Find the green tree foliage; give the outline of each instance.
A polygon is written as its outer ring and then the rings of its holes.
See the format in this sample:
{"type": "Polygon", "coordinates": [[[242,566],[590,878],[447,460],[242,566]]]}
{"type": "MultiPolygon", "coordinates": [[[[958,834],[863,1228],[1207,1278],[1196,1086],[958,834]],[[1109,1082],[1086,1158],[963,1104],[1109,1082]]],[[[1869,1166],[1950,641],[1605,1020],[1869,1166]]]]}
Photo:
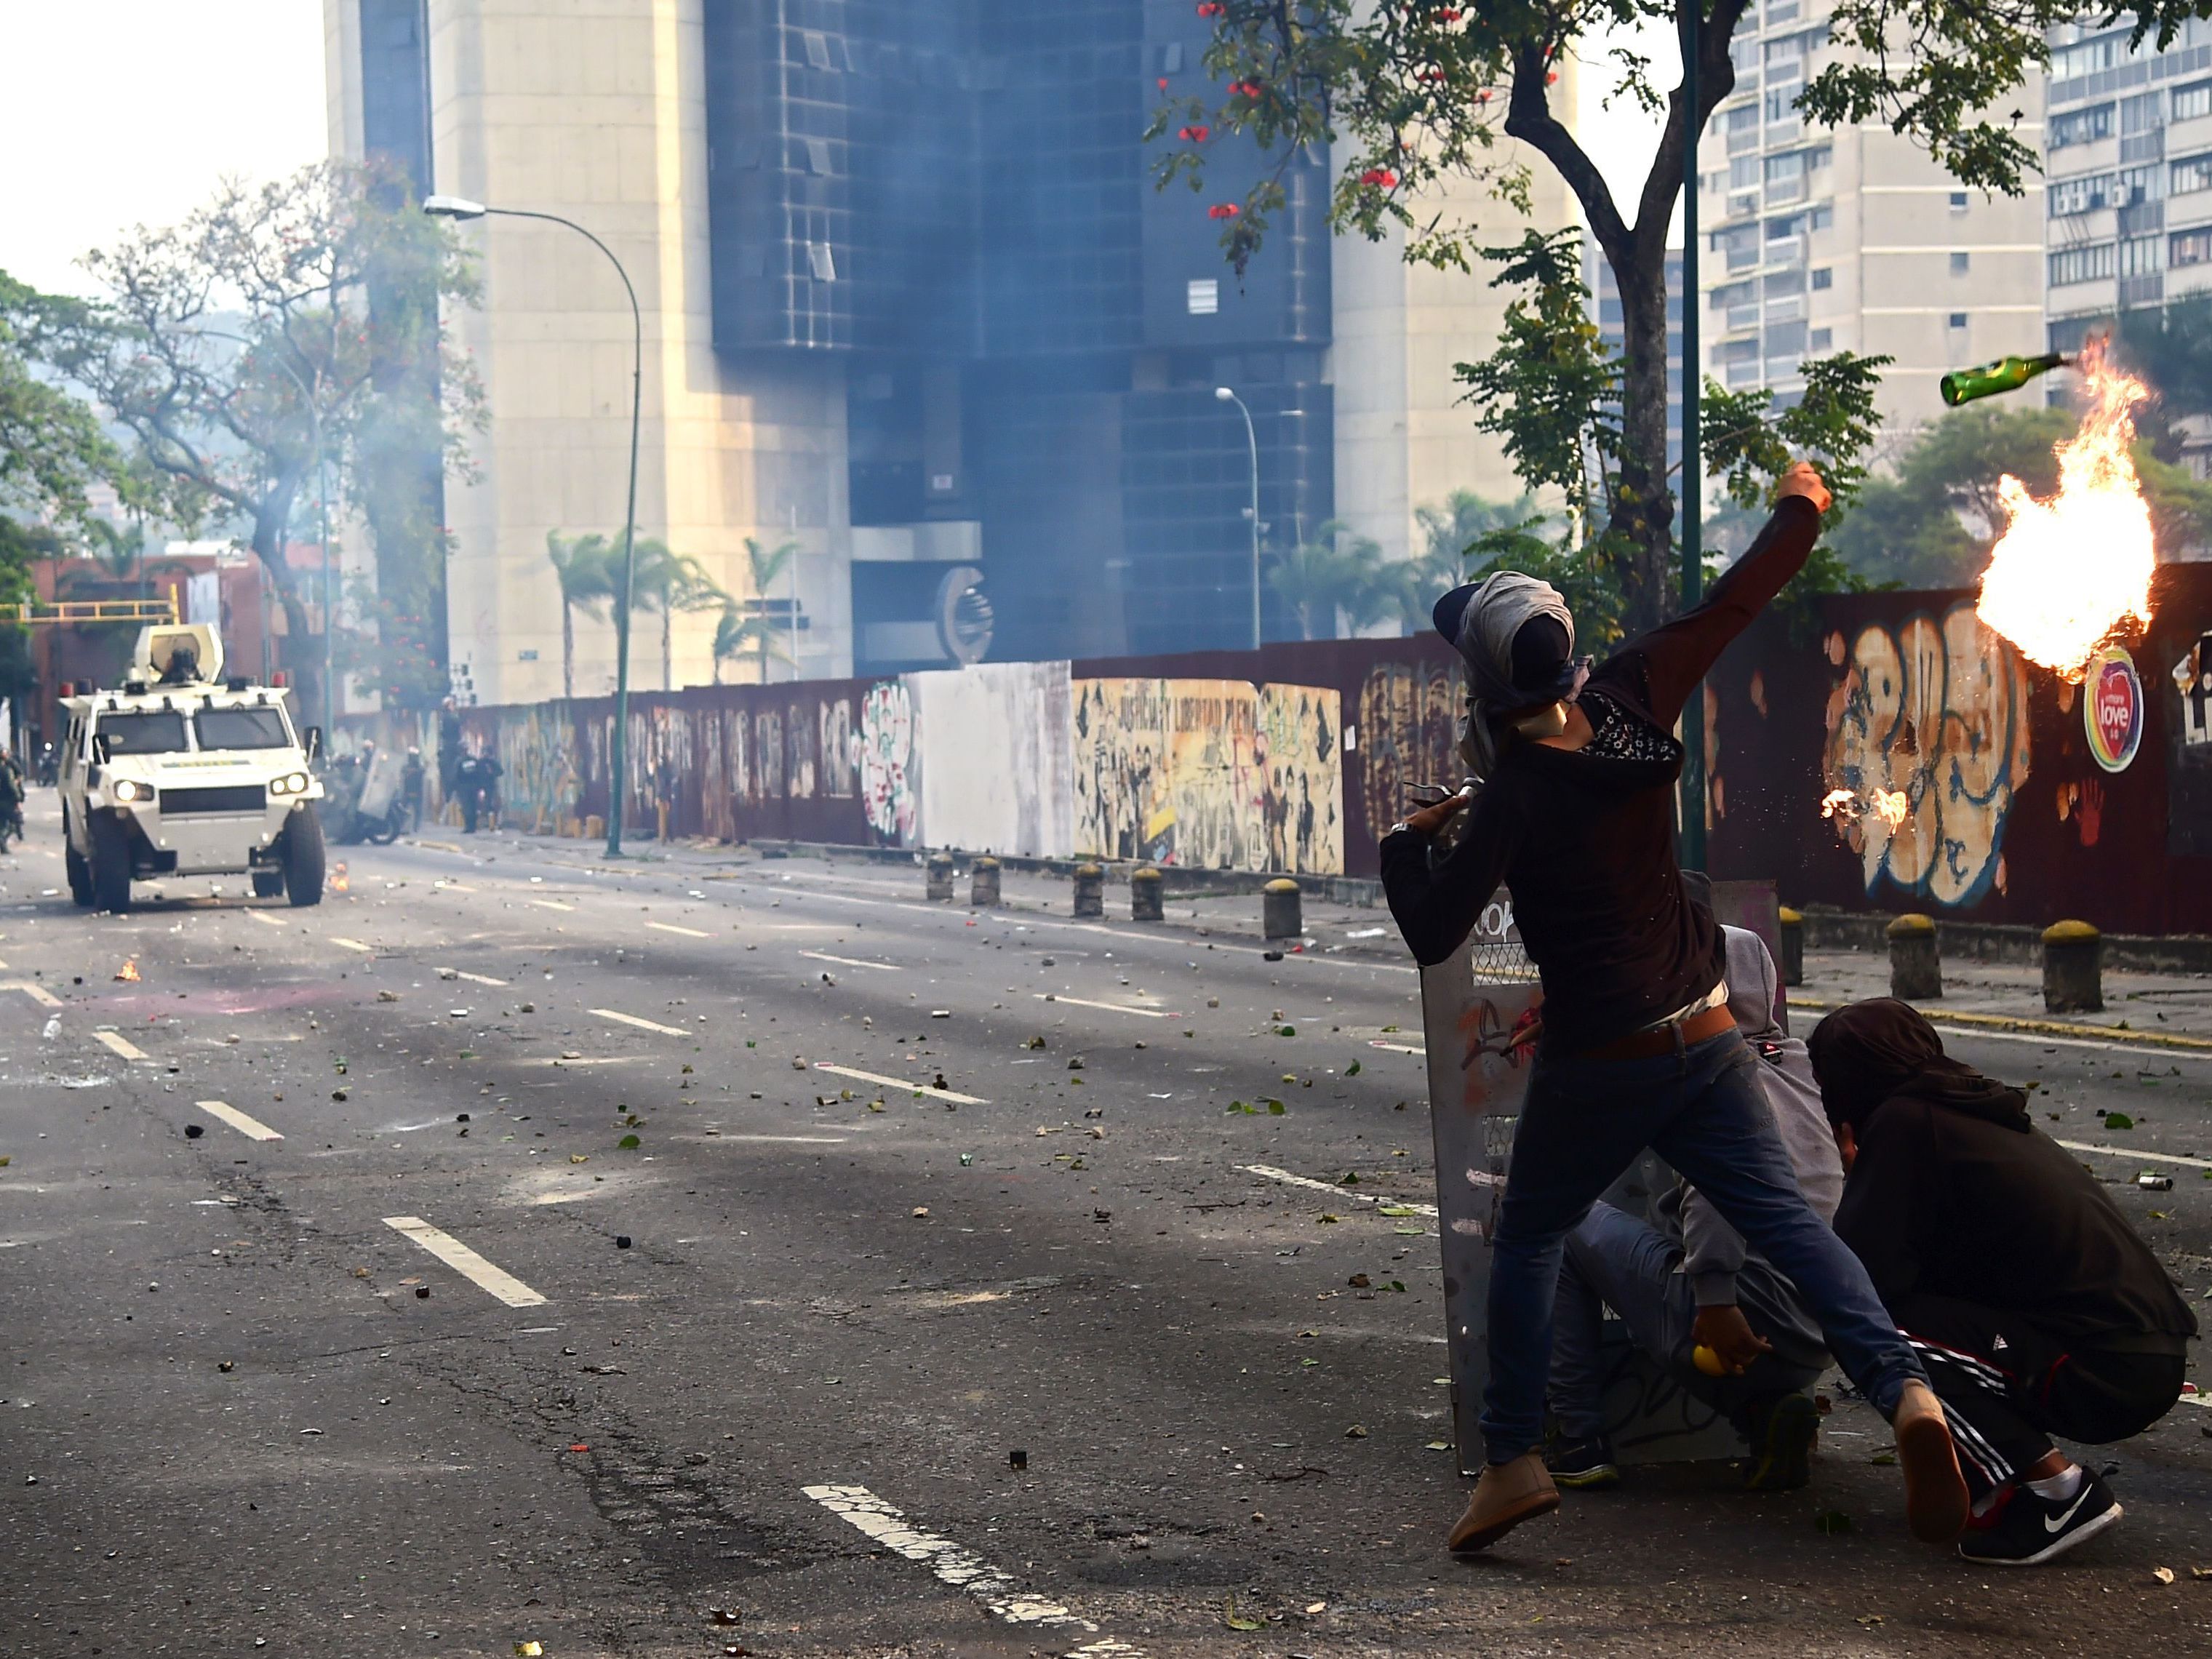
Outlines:
{"type": "MultiPolygon", "coordinates": [[[[424,434],[392,435],[409,420],[379,389],[393,361],[433,355],[442,393],[433,446],[461,467],[466,434],[482,424],[480,388],[467,362],[434,325],[425,334],[419,316],[396,322],[391,307],[368,304],[370,283],[410,275],[421,289],[463,305],[477,298],[477,279],[449,228],[392,198],[373,171],[332,161],[257,189],[232,182],[178,227],[137,230],[84,260],[106,296],[45,331],[40,347],[46,361],[92,393],[134,437],[164,517],[190,528],[210,518],[241,518],[285,611],[289,661],[307,708],[319,703],[320,662],[309,641],[307,597],[283,551],[296,504],[313,488],[317,434],[337,489],[361,507],[373,527],[398,524],[414,506],[386,511],[384,463],[424,434]]],[[[428,655],[435,625],[421,591],[383,592],[374,622],[391,631],[370,685],[405,701],[444,690],[442,672],[428,655]]],[[[422,558],[443,560],[443,536],[416,536],[422,558]]],[[[409,502],[423,500],[419,476],[408,483],[409,502]]]]}
{"type": "Polygon", "coordinates": [[[98,522],[89,498],[98,484],[126,483],[122,454],[105,434],[94,409],[45,374],[38,354],[40,344],[77,324],[87,310],[81,301],[40,293],[0,271],[0,511],[79,527],[98,522]]]}
{"type": "Polygon", "coordinates": [[[660,645],[664,689],[672,690],[672,615],[720,608],[727,605],[730,597],[709,578],[696,558],[673,553],[663,541],[649,538],[635,538],[633,585],[625,605],[623,591],[623,556],[618,543],[611,552],[610,573],[618,625],[627,611],[638,608],[658,612],[660,617],[660,645]]]}
{"type": "Polygon", "coordinates": [[[765,602],[799,551],[797,543],[787,541],[770,550],[751,537],[744,539],[752,599],[742,602],[725,595],[713,645],[715,682],[720,684],[723,663],[750,656],[757,660],[759,683],[767,683],[769,657],[788,662],[793,659],[791,653],[778,639],[795,627],[796,617],[779,617],[766,611],[765,602]]]}
{"type": "MultiPolygon", "coordinates": [[[[1456,177],[1480,180],[1505,208],[1525,207],[1532,165],[1551,167],[1573,192],[1623,301],[1619,456],[1604,477],[1603,529],[1582,545],[1602,544],[1632,627],[1665,617],[1675,604],[1668,454],[1665,250],[1690,149],[1714,109],[1738,89],[1730,48],[1750,0],[1206,0],[1200,12],[1213,21],[1201,92],[1167,88],[1147,134],[1162,147],[1155,176],[1203,190],[1208,150],[1232,134],[1254,141],[1269,161],[1240,199],[1212,202],[1226,256],[1241,273],[1287,201],[1286,170],[1304,156],[1328,155],[1339,168],[1330,198],[1332,223],[1376,238],[1397,229],[1409,258],[1472,271],[1481,227],[1437,210],[1435,186],[1456,177]],[[1613,52],[1626,96],[1661,119],[1660,133],[1633,203],[1620,204],[1551,98],[1559,63],[1597,55],[1601,37],[1653,23],[1690,36],[1698,76],[1694,108],[1683,86],[1662,86],[1657,65],[1626,49],[1613,52]]],[[[2080,20],[2079,0],[1833,0],[1827,27],[1842,50],[1821,53],[1796,106],[1812,125],[1880,124],[1923,146],[1964,182],[2016,195],[2037,158],[2018,132],[2017,88],[2050,60],[2049,32],[2080,20]]],[[[2165,44],[2202,6],[2195,0],[2136,0],[2101,9],[2100,20],[2134,19],[2137,35],[2165,44]]]]}
{"type": "Polygon", "coordinates": [[[574,697],[574,616],[580,610],[595,621],[603,619],[600,606],[613,597],[615,580],[611,565],[617,549],[608,538],[593,532],[568,537],[557,531],[547,532],[548,556],[556,571],[562,605],[563,696],[574,697]]]}
{"type": "MultiPolygon", "coordinates": [[[[1625,387],[1624,363],[1593,325],[1574,231],[1546,235],[1530,231],[1519,244],[1480,251],[1498,270],[1492,284],[1522,290],[1506,307],[1499,349],[1486,360],[1456,366],[1479,428],[1498,436],[1526,486],[1564,498],[1568,512],[1556,525],[1535,519],[1495,527],[1473,544],[1482,562],[1522,569],[1553,581],[1576,608],[1581,636],[1599,649],[1633,626],[1637,546],[1607,508],[1628,461],[1626,432],[1618,415],[1625,387]]],[[[1708,429],[1702,459],[1734,502],[1746,509],[1766,507],[1781,473],[1800,456],[1817,459],[1837,500],[1831,523],[1845,515],[1868,477],[1864,459],[1879,427],[1873,406],[1880,371],[1891,359],[1845,353],[1804,363],[1804,394],[1780,410],[1765,390],[1731,392],[1707,381],[1708,429]]],[[[1847,569],[1824,550],[1818,550],[1784,599],[1802,607],[1808,594],[1853,585],[1847,569]]]]}

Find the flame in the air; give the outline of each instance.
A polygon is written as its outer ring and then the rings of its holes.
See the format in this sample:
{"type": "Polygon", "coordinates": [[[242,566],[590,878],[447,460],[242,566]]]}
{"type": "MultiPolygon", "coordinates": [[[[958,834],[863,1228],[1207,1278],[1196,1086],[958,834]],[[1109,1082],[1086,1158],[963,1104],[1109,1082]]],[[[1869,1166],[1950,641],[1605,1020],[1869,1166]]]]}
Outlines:
{"type": "Polygon", "coordinates": [[[1825,818],[1840,818],[1850,823],[1870,813],[1893,830],[1903,823],[1909,811],[1909,799],[1905,790],[1890,791],[1875,787],[1863,799],[1852,790],[1838,788],[1828,793],[1821,801],[1821,816],[1825,818]]]}
{"type": "Polygon", "coordinates": [[[2059,488],[2050,501],[2037,501],[2017,478],[2006,475],[2000,481],[2000,497],[2011,522],[1993,549],[1982,580],[1978,611],[1981,619],[2030,659],[2078,684],[2099,647],[2131,624],[2143,627],[2150,620],[2149,586],[2155,560],[2149,511],[2132,462],[2133,409],[2150,395],[2143,383],[2110,365],[2103,340],[2091,340],[2076,362],[2090,403],[2075,436],[2058,446],[2059,488]]]}
{"type": "Polygon", "coordinates": [[[342,860],[334,865],[329,872],[326,884],[328,890],[334,893],[349,892],[349,880],[346,864],[342,860]]]}

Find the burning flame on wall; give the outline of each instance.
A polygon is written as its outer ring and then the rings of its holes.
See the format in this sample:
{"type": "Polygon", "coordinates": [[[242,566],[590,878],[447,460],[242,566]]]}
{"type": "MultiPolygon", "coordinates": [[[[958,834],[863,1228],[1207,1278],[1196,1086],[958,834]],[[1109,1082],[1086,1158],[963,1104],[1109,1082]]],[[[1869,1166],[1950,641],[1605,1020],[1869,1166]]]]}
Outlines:
{"type": "Polygon", "coordinates": [[[1854,791],[1840,788],[1829,792],[1821,803],[1821,816],[1825,818],[1840,817],[1846,822],[1854,822],[1869,814],[1879,818],[1893,831],[1905,821],[1910,808],[1906,792],[1885,790],[1876,787],[1863,800],[1854,791]]]}
{"type": "Polygon", "coordinates": [[[2090,402],[2075,436],[2058,445],[2059,490],[2049,501],[2037,501],[2016,477],[2001,478],[1999,496],[2011,523],[1994,547],[1982,580],[1978,611],[1984,623],[2011,641],[2027,658],[2079,684],[2099,647],[2129,627],[2149,623],[2149,586],[2155,560],[2150,515],[2130,453],[2135,434],[2132,410],[2150,395],[2143,383],[2112,366],[2106,359],[2107,342],[2093,338],[2076,363],[2090,402]]]}

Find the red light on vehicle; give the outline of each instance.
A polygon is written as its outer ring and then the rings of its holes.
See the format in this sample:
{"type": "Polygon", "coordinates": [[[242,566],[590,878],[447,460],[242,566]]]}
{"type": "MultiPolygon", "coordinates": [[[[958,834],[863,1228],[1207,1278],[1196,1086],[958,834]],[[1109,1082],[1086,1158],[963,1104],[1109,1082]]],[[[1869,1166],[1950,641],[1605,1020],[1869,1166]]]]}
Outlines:
{"type": "Polygon", "coordinates": [[[271,677],[271,684],[275,688],[283,689],[289,687],[289,671],[275,671],[271,677]]]}

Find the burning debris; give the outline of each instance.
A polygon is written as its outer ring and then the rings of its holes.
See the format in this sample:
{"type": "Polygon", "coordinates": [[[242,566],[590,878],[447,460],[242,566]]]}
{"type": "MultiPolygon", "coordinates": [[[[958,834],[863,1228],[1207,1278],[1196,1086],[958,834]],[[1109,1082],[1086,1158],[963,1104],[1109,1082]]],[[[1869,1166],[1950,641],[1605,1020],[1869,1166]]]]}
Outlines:
{"type": "Polygon", "coordinates": [[[2079,684],[2100,647],[2130,626],[2146,627],[2150,620],[2149,586],[2155,561],[2150,514],[2130,453],[2135,434],[2132,410],[2149,396],[2145,384],[2110,365],[2106,341],[2092,340],[2076,362],[2090,402],[2076,434],[2058,447],[2059,487],[2050,501],[2037,501],[2017,478],[2007,475],[2000,481],[2000,496],[2011,523],[1993,549],[1981,582],[1978,616],[2030,659],[2079,684]]]}
{"type": "Polygon", "coordinates": [[[1876,787],[1862,796],[1853,790],[1840,788],[1830,791],[1823,799],[1820,815],[1825,818],[1839,819],[1845,823],[1855,823],[1869,815],[1877,817],[1893,831],[1902,824],[1910,810],[1909,798],[1904,790],[1887,790],[1876,787]]]}

